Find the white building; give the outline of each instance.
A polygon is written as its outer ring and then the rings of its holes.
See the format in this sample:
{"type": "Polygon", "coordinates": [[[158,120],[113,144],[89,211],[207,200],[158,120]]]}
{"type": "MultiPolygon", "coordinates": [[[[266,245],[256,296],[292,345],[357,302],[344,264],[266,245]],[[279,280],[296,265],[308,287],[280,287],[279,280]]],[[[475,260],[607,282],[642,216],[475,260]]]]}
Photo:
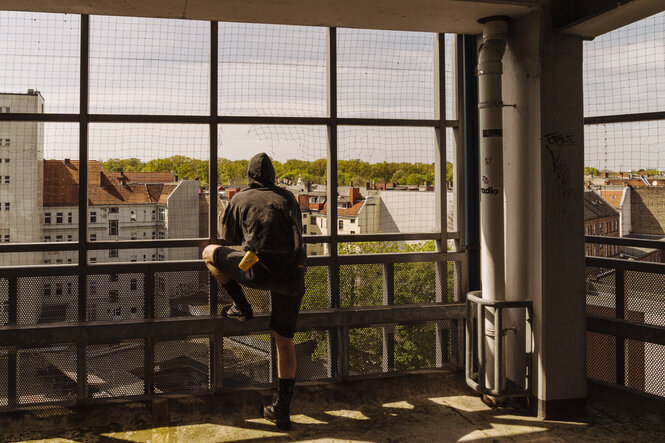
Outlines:
{"type": "MultiPolygon", "coordinates": [[[[171,173],[113,173],[106,171],[97,160],[88,163],[88,213],[83,222],[88,223],[88,241],[143,240],[199,237],[198,181],[176,181],[171,173]]],[[[66,160],[48,160],[44,162],[44,208],[41,216],[44,242],[76,241],[78,237],[79,214],[77,205],[79,188],[79,161],[66,160]]],[[[88,289],[87,314],[89,320],[106,320],[144,317],[143,274],[90,274],[87,280],[88,289]]],[[[44,280],[41,321],[71,321],[77,317],[77,282],[75,278],[53,277],[44,280]]],[[[198,248],[139,248],[127,249],[89,250],[88,263],[133,262],[196,259],[200,257],[198,248]]],[[[199,290],[199,278],[195,271],[185,275],[161,274],[156,277],[155,313],[157,317],[170,316],[171,299],[192,294],[199,290]]],[[[43,252],[43,264],[77,263],[77,251],[43,252]]]]}

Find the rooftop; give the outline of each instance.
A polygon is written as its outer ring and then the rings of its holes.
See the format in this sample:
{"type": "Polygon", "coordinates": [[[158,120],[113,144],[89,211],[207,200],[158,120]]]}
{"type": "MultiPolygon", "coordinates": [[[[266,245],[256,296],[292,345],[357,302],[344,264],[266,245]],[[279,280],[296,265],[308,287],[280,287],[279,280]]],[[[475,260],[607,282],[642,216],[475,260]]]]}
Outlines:
{"type": "Polygon", "coordinates": [[[87,407],[85,411],[61,407],[16,413],[22,417],[0,416],[0,424],[6,432],[4,441],[50,439],[63,439],[67,441],[181,441],[212,442],[256,440],[283,441],[437,441],[546,441],[550,442],[589,441],[657,441],[665,430],[665,408],[663,404],[598,385],[590,385],[590,401],[586,421],[560,421],[542,420],[510,407],[494,409],[487,406],[465,386],[461,376],[446,372],[432,371],[384,380],[357,381],[340,384],[297,384],[292,407],[294,425],[289,433],[280,431],[272,424],[256,416],[258,405],[272,393],[266,390],[245,390],[227,394],[222,397],[183,397],[157,400],[154,404],[138,402],[101,407],[87,407]]]}

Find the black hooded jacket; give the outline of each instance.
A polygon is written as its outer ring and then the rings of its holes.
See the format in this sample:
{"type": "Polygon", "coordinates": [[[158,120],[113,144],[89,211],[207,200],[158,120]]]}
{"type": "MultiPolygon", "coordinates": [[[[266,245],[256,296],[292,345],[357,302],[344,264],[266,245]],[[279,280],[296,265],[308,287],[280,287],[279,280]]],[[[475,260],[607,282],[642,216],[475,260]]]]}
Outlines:
{"type": "Polygon", "coordinates": [[[247,173],[249,188],[238,193],[231,200],[224,213],[222,221],[222,231],[223,239],[231,244],[241,244],[244,251],[251,251],[259,257],[260,263],[276,276],[289,278],[304,267],[305,255],[302,238],[302,216],[298,203],[292,193],[275,185],[275,171],[271,161],[267,154],[261,153],[250,158],[247,173]]]}

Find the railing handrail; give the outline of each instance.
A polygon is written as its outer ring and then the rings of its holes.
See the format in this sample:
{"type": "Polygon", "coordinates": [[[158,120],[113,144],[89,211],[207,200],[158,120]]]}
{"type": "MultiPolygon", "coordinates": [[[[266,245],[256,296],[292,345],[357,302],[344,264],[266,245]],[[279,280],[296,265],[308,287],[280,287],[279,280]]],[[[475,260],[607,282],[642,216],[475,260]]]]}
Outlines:
{"type": "Polygon", "coordinates": [[[605,236],[589,235],[585,235],[585,243],[602,244],[624,246],[629,246],[645,248],[661,249],[665,249],[665,240],[645,239],[640,238],[618,237],[605,236]]]}

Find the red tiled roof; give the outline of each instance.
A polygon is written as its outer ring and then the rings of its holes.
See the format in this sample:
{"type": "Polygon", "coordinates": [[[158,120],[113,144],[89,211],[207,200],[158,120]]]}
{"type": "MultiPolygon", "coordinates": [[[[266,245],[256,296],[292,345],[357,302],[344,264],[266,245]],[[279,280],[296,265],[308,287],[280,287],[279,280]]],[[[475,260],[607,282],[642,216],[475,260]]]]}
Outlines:
{"type": "Polygon", "coordinates": [[[171,172],[109,172],[109,175],[119,180],[122,174],[127,178],[127,183],[147,184],[158,183],[169,183],[177,181],[175,175],[171,172]]]}
{"type": "MultiPolygon", "coordinates": [[[[363,200],[357,202],[349,208],[338,208],[337,210],[338,216],[357,216],[365,201],[363,200]]],[[[327,202],[326,202],[321,212],[323,214],[327,214],[327,202]]]]}
{"type": "Polygon", "coordinates": [[[309,212],[310,209],[309,204],[309,200],[307,196],[303,195],[298,195],[297,198],[299,206],[301,211],[305,211],[309,212]]]}
{"type": "MultiPolygon", "coordinates": [[[[89,161],[88,170],[88,204],[93,205],[147,204],[164,203],[177,184],[128,184],[122,185],[121,181],[116,178],[102,167],[98,161],[89,161]]],[[[62,160],[44,160],[44,175],[43,202],[44,206],[61,206],[74,205],[78,204],[79,174],[79,161],[71,161],[67,164],[62,160]]]]}

